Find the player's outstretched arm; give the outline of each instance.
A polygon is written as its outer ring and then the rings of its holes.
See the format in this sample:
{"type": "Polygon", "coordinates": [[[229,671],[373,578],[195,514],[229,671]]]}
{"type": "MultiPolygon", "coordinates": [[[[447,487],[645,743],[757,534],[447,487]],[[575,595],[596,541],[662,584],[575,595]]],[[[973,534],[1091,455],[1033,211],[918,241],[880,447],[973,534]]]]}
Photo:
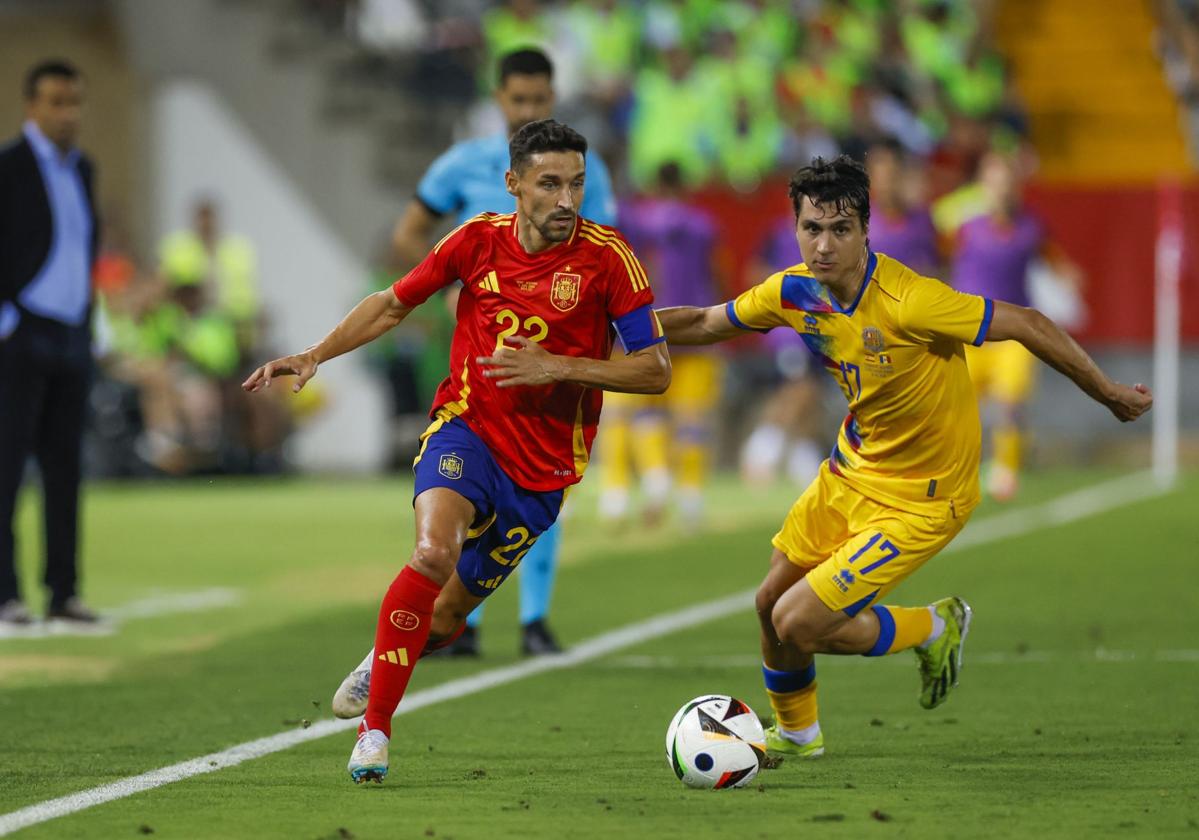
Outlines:
{"type": "Polygon", "coordinates": [[[388,288],[367,296],[321,341],[300,353],[274,360],[258,368],[243,384],[243,390],[253,392],[269,386],[272,378],[292,374],[298,378],[292,389],[297,392],[314,376],[319,364],[368,343],[400,323],[412,309],[399,301],[392,289],[388,288]]]}
{"type": "Polygon", "coordinates": [[[536,386],[566,382],[623,393],[660,394],[670,386],[671,367],[666,343],[660,342],[617,358],[593,359],[551,354],[535,342],[518,335],[506,340],[519,346],[519,350],[505,346],[490,356],[477,358],[477,362],[485,367],[483,376],[496,380],[497,387],[536,386]]]}
{"type": "Polygon", "coordinates": [[[1139,384],[1129,386],[1111,380],[1069,335],[1039,311],[995,300],[993,317],[986,337],[988,341],[1016,340],[1039,358],[1072,380],[1086,393],[1098,402],[1104,405],[1122,422],[1135,420],[1152,406],[1152,394],[1146,386],[1139,384]]]}
{"type": "Polygon", "coordinates": [[[669,344],[680,345],[707,345],[730,339],[745,332],[730,320],[725,303],[709,307],[673,307],[655,310],[669,344]]]}

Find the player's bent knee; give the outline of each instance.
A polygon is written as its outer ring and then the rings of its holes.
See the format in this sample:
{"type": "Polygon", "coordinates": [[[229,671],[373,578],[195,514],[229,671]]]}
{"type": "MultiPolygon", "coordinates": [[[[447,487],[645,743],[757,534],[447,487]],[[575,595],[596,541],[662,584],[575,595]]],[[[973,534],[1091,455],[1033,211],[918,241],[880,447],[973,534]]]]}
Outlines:
{"type": "Polygon", "coordinates": [[[421,574],[438,583],[444,584],[451,574],[460,554],[460,547],[430,540],[422,540],[416,544],[410,560],[410,565],[421,574]]]}
{"type": "Polygon", "coordinates": [[[781,594],[771,583],[769,578],[759,586],[755,596],[755,607],[760,621],[765,624],[773,621],[772,616],[776,604],[781,594]]]}
{"type": "Polygon", "coordinates": [[[782,642],[792,645],[802,653],[818,653],[822,651],[819,628],[805,616],[801,610],[791,609],[780,609],[776,606],[771,615],[772,623],[776,634],[782,642]]]}

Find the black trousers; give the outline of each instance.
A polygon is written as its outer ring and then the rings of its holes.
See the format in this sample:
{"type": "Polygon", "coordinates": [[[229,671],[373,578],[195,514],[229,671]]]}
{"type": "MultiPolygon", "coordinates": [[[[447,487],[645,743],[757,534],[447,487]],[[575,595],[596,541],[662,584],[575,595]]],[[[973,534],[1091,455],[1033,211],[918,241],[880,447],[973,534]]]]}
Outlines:
{"type": "Polygon", "coordinates": [[[15,559],[14,512],[28,457],[36,457],[42,481],[45,542],[44,581],[49,591],[51,606],[57,606],[77,594],[78,523],[83,431],[92,366],[89,325],[76,327],[22,313],[20,325],[8,339],[0,341],[0,603],[19,596],[15,559]]]}

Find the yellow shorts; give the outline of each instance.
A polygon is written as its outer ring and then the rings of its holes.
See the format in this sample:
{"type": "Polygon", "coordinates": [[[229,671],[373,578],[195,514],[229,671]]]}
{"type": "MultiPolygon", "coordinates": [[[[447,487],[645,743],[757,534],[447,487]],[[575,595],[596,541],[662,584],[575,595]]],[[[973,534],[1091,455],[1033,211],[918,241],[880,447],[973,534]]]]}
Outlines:
{"type": "Polygon", "coordinates": [[[646,409],[665,410],[677,414],[706,415],[715,410],[719,402],[724,367],[722,358],[712,354],[680,353],[672,356],[672,385],[663,395],[643,395],[608,393],[604,395],[604,408],[613,413],[621,412],[630,413],[646,409]]]}
{"type": "Polygon", "coordinates": [[[979,395],[992,398],[1004,403],[1020,403],[1030,398],[1036,380],[1037,360],[1023,345],[1016,341],[986,342],[980,347],[966,346],[966,358],[971,378],[979,395]]]}
{"type": "Polygon", "coordinates": [[[971,513],[947,504],[929,507],[933,515],[925,516],[888,507],[861,494],[829,471],[826,461],[818,475],[793,506],[771,543],[791,561],[808,572],[805,578],[822,602],[834,611],[842,610],[851,616],[882,598],[931,557],[943,549],[960,531],[971,513]]]}

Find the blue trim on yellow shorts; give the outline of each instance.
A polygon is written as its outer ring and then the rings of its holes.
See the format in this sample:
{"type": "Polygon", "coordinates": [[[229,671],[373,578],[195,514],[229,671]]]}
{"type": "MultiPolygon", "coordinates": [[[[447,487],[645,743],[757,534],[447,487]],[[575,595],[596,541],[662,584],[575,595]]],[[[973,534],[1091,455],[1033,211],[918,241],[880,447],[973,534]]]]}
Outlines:
{"type": "Polygon", "coordinates": [[[878,596],[880,590],[876,590],[865,597],[843,609],[844,613],[851,618],[856,616],[878,596]]]}

